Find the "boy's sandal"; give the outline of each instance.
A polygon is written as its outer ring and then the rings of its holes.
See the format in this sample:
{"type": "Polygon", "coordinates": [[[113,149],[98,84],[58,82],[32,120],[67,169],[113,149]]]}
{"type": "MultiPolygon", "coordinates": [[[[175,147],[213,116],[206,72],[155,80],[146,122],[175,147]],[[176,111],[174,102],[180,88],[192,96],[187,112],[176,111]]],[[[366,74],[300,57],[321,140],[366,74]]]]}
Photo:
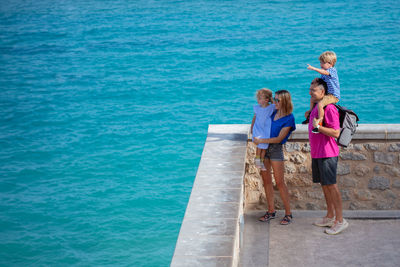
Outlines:
{"type": "Polygon", "coordinates": [[[292,214],[288,215],[285,215],[283,219],[281,220],[280,224],[283,225],[287,225],[291,223],[293,216],[292,218],[292,214]]]}
{"type": "Polygon", "coordinates": [[[259,221],[265,222],[269,222],[268,221],[275,218],[276,212],[270,213],[267,211],[260,219],[259,217],[259,221]]]}

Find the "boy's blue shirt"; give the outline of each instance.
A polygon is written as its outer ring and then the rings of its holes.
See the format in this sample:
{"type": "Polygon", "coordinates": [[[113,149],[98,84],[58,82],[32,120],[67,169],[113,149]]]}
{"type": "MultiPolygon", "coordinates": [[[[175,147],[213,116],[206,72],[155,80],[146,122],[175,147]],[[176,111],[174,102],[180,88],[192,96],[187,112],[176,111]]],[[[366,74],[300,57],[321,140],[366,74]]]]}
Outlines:
{"type": "Polygon", "coordinates": [[[330,75],[321,75],[321,78],[327,83],[328,89],[328,93],[333,95],[337,98],[340,99],[340,85],[338,76],[337,71],[334,67],[332,67],[327,70],[328,71],[330,75]]]}

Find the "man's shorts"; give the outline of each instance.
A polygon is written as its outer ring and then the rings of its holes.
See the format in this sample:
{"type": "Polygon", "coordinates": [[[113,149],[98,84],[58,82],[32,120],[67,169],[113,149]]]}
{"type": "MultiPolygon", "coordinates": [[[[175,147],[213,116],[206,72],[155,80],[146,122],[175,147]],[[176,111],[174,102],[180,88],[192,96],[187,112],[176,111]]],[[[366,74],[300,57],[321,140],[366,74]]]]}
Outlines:
{"type": "Polygon", "coordinates": [[[316,183],[321,183],[321,185],[329,185],[336,184],[337,169],[338,161],[338,157],[330,157],[328,158],[320,158],[312,159],[312,172],[313,182],[316,183]]]}
{"type": "Polygon", "coordinates": [[[282,161],[284,160],[284,156],[283,151],[282,144],[269,144],[269,146],[266,150],[265,157],[265,159],[268,159],[272,161],[282,161]]]}

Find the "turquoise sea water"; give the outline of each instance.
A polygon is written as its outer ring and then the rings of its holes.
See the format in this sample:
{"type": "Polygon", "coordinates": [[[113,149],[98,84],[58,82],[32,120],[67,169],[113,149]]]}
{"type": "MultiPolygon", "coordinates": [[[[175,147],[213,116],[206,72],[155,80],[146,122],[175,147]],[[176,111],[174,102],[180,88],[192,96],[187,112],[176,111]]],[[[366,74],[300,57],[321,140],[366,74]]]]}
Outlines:
{"type": "Polygon", "coordinates": [[[362,123],[400,123],[400,1],[394,1],[168,1],[94,1],[2,0],[0,7],[0,266],[60,266],[67,265],[90,266],[169,266],[197,168],[209,124],[251,122],[255,91],[260,88],[287,89],[292,93],[295,107],[294,114],[299,124],[309,102],[308,88],[310,82],[317,74],[306,69],[308,63],[318,67],[318,55],[325,50],[334,50],[338,56],[337,66],[342,88],[342,105],[352,108],[359,114],[362,123]]]}

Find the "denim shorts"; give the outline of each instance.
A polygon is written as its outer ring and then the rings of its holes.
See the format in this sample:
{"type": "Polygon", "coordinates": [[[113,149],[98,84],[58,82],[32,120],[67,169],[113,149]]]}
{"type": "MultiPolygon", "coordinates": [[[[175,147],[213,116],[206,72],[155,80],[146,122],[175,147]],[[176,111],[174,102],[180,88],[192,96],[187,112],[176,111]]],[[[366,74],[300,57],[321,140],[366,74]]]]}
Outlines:
{"type": "Polygon", "coordinates": [[[282,144],[269,144],[269,146],[266,150],[265,159],[268,159],[272,161],[284,161],[283,146],[282,144]]]}
{"type": "Polygon", "coordinates": [[[312,159],[312,172],[313,182],[316,183],[321,183],[321,185],[329,185],[336,184],[337,169],[338,161],[338,157],[330,157],[328,158],[320,158],[312,159]]]}

